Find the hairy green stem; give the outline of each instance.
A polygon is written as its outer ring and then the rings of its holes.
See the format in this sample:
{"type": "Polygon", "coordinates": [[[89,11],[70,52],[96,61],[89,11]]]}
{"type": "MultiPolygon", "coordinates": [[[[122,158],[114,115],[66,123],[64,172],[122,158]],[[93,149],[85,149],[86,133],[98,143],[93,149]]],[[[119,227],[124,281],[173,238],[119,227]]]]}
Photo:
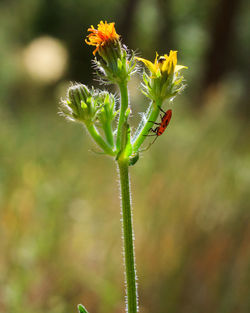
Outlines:
{"type": "Polygon", "coordinates": [[[124,83],[119,84],[121,97],[121,103],[117,134],[117,142],[116,142],[118,154],[118,164],[120,180],[121,201],[122,215],[122,224],[123,242],[125,273],[126,295],[126,309],[127,313],[137,313],[137,296],[136,275],[135,266],[134,249],[133,238],[134,238],[132,221],[131,202],[130,192],[129,173],[128,169],[129,165],[128,156],[126,152],[129,142],[127,142],[128,136],[129,127],[126,121],[126,113],[128,106],[128,97],[127,82],[122,82],[124,83]]]}
{"type": "Polygon", "coordinates": [[[130,188],[129,176],[128,163],[126,160],[119,160],[118,163],[120,179],[121,198],[122,212],[122,229],[123,233],[124,255],[125,270],[126,288],[126,309],[127,313],[137,313],[138,304],[137,301],[137,296],[136,273],[135,267],[134,246],[133,239],[134,239],[132,219],[131,205],[130,188]]]}
{"type": "Polygon", "coordinates": [[[88,125],[87,123],[86,126],[89,132],[93,139],[99,147],[103,149],[103,151],[109,155],[114,156],[115,154],[115,153],[112,149],[103,139],[100,135],[98,131],[94,125],[92,124],[88,125]]]}
{"type": "Polygon", "coordinates": [[[113,149],[114,145],[114,139],[113,134],[112,127],[111,123],[105,123],[101,126],[103,126],[103,128],[107,141],[113,149]]]}
{"type": "Polygon", "coordinates": [[[159,108],[162,104],[162,100],[157,100],[159,101],[152,101],[150,105],[146,114],[146,117],[143,117],[135,133],[134,137],[132,141],[133,151],[137,152],[141,145],[143,143],[147,136],[150,129],[153,125],[153,122],[155,122],[159,114],[159,108]],[[148,121],[152,121],[152,122],[150,122],[148,121]]]}
{"type": "Polygon", "coordinates": [[[127,82],[124,82],[119,84],[121,99],[120,110],[118,126],[117,131],[117,140],[116,145],[118,152],[121,148],[121,142],[123,125],[125,121],[126,117],[125,118],[127,107],[128,109],[128,95],[127,82]]]}

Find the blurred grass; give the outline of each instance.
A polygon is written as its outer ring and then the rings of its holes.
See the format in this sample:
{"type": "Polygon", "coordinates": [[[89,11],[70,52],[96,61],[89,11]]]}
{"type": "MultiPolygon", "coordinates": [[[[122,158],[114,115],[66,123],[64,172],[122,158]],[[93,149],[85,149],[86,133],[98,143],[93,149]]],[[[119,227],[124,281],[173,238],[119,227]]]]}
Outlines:
{"type": "MultiPolygon", "coordinates": [[[[5,109],[1,109],[0,138],[0,251],[0,312],[23,313],[57,313],[76,312],[76,303],[83,303],[91,313],[123,312],[123,272],[121,248],[119,197],[115,165],[112,160],[92,153],[90,140],[80,125],[66,124],[64,120],[56,115],[56,109],[49,110],[48,106],[39,110],[21,111],[15,115],[5,109]]],[[[250,268],[249,218],[250,152],[249,140],[250,125],[222,107],[205,109],[202,115],[189,110],[189,103],[175,104],[173,117],[167,134],[158,139],[150,151],[145,152],[136,166],[131,168],[138,275],[141,312],[174,313],[215,312],[219,313],[250,312],[250,268]]]]}

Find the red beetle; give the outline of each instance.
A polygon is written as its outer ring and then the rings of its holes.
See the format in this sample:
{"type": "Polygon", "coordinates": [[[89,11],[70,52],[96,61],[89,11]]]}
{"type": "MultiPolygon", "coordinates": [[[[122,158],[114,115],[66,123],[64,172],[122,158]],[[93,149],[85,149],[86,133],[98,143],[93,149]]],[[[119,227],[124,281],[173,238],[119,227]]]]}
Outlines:
{"type": "Polygon", "coordinates": [[[162,115],[160,115],[161,119],[161,123],[157,123],[152,121],[148,121],[155,124],[159,126],[154,129],[152,128],[151,127],[149,131],[151,131],[155,133],[155,135],[146,135],[149,136],[156,136],[155,140],[149,145],[151,146],[153,144],[158,137],[159,136],[163,134],[167,127],[171,119],[172,115],[172,110],[170,109],[165,112],[159,106],[159,109],[164,113],[163,117],[162,115]]]}

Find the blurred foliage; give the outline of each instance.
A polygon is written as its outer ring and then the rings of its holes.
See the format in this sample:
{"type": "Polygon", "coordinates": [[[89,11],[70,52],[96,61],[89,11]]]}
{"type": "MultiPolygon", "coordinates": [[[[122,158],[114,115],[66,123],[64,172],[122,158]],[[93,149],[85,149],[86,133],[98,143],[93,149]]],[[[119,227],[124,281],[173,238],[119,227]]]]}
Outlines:
{"type": "MultiPolygon", "coordinates": [[[[73,312],[76,304],[82,301],[91,312],[122,312],[123,302],[121,251],[119,201],[115,167],[111,159],[101,157],[88,150],[91,144],[81,128],[60,119],[44,110],[20,115],[16,118],[4,112],[0,129],[1,154],[0,187],[1,221],[0,225],[1,245],[0,269],[1,293],[0,312],[73,312]]],[[[145,153],[138,165],[131,169],[132,175],[137,260],[142,312],[237,312],[248,313],[250,308],[249,293],[250,280],[249,207],[250,161],[249,139],[250,128],[225,112],[214,115],[213,111],[201,116],[191,114],[186,103],[178,105],[168,135],[158,139],[150,152],[145,153]]]]}
{"type": "MultiPolygon", "coordinates": [[[[250,47],[249,2],[242,0],[234,22],[229,66],[218,84],[203,91],[202,83],[207,52],[211,44],[210,27],[217,8],[218,1],[165,1],[136,1],[130,28],[126,26],[126,6],[129,1],[39,1],[23,0],[18,2],[5,0],[0,3],[0,178],[0,313],[61,313],[76,312],[76,303],[84,303],[91,313],[123,312],[123,298],[119,201],[115,167],[111,159],[101,157],[91,152],[92,144],[80,126],[65,123],[57,114],[57,106],[70,80],[96,84],[91,75],[92,50],[83,41],[90,24],[96,25],[100,19],[117,22],[117,31],[128,39],[129,46],[145,57],[154,58],[156,49],[161,53],[173,49],[179,50],[179,62],[189,66],[186,76],[188,87],[179,101],[173,104],[173,117],[167,134],[158,139],[150,151],[144,153],[137,165],[131,169],[134,210],[137,261],[141,312],[174,313],[248,313],[250,309],[250,268],[249,217],[250,153],[249,96],[249,51],[250,47]],[[59,40],[68,53],[67,67],[62,76],[56,80],[48,82],[36,80],[29,73],[23,59],[24,52],[33,41],[43,35],[59,40]],[[200,111],[193,107],[201,92],[205,93],[200,111]]],[[[145,99],[138,94],[138,76],[130,83],[133,115],[133,123],[139,122],[138,112],[145,109],[145,99]]]]}

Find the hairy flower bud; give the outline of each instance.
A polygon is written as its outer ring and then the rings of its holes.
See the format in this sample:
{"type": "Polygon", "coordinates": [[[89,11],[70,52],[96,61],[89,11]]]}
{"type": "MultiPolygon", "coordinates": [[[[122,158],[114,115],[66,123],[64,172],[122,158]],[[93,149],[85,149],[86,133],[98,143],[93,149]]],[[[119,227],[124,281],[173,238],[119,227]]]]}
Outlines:
{"type": "Polygon", "coordinates": [[[95,121],[97,112],[99,108],[97,102],[95,98],[95,93],[94,88],[90,89],[86,86],[82,84],[76,84],[69,87],[67,94],[67,99],[61,103],[61,113],[65,116],[71,120],[76,121],[87,123],[92,123],[95,121]]]}
{"type": "Polygon", "coordinates": [[[98,101],[100,104],[100,108],[98,112],[97,117],[103,125],[106,123],[112,123],[113,119],[114,120],[117,113],[117,111],[115,111],[115,96],[110,93],[106,91],[105,91],[98,93],[98,101]]]}

